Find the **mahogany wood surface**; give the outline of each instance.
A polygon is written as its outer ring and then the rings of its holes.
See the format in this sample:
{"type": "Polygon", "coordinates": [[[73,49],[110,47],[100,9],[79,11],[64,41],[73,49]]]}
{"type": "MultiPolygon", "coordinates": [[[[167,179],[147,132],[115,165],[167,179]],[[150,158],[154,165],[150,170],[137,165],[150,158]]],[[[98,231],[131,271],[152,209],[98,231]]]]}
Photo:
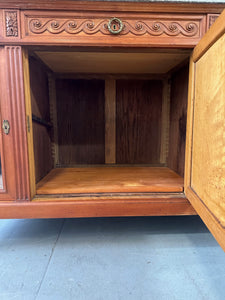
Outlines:
{"type": "Polygon", "coordinates": [[[25,103],[24,98],[23,64],[21,47],[17,46],[7,46],[5,47],[0,47],[0,58],[1,66],[0,70],[1,92],[1,120],[8,120],[10,125],[10,130],[8,135],[4,134],[1,129],[2,137],[2,157],[3,173],[4,189],[0,191],[0,200],[9,200],[7,199],[22,201],[30,199],[29,174],[28,161],[26,127],[25,103]]]}
{"type": "MultiPolygon", "coordinates": [[[[1,110],[1,118],[10,120],[12,130],[8,136],[3,136],[3,168],[5,172],[5,190],[0,193],[0,200],[20,200],[21,203],[0,202],[0,217],[9,218],[66,217],[161,215],[194,214],[194,210],[183,194],[183,178],[168,169],[170,176],[164,178],[161,173],[141,183],[141,189],[151,187],[158,192],[162,191],[162,187],[168,191],[176,189],[177,195],[167,195],[163,192],[156,195],[149,196],[145,199],[140,195],[139,199],[117,198],[104,200],[104,196],[97,199],[75,200],[73,196],[69,201],[66,197],[59,199],[56,194],[52,199],[49,195],[44,199],[37,198],[33,201],[27,201],[30,196],[28,161],[26,119],[24,99],[24,85],[22,55],[21,45],[38,46],[79,46],[81,53],[84,48],[99,47],[115,49],[115,47],[120,47],[128,51],[135,48],[149,49],[153,47],[158,49],[167,48],[191,48],[198,43],[208,27],[210,22],[210,15],[220,13],[224,5],[217,4],[137,3],[71,1],[60,1],[0,0],[0,45],[4,45],[0,49],[1,110]],[[104,24],[108,24],[109,18],[119,16],[126,25],[126,30],[119,36],[109,34],[104,24]],[[77,22],[84,22],[79,33],[75,33],[74,29],[78,25],[70,21],[72,17],[77,22]],[[157,36],[158,30],[162,30],[153,21],[162,22],[163,33],[157,36]],[[153,26],[153,32],[145,28],[146,24],[153,26]],[[142,35],[143,25],[147,32],[142,35]],[[177,27],[171,24],[177,21],[177,27]],[[162,182],[162,186],[156,186],[162,182]],[[67,31],[69,24],[70,32],[67,31]]],[[[209,216],[203,205],[194,201],[199,197],[190,192],[189,185],[186,190],[188,197],[192,198],[192,202],[202,215],[209,227],[218,238],[223,234],[213,216],[209,216]]],[[[198,60],[213,43],[216,39],[224,33],[224,28],[217,30],[220,25],[213,25],[210,30],[214,37],[207,35],[194,51],[194,61],[198,60]]],[[[143,150],[144,156],[148,158],[147,151],[160,152],[150,148],[148,139],[137,141],[143,150]]],[[[190,183],[189,173],[192,161],[188,161],[185,179],[186,183],[190,183]]],[[[138,104],[128,106],[132,120],[133,116],[132,107],[138,110],[138,104]]],[[[134,179],[132,189],[138,189],[136,175],[134,179]]],[[[99,118],[103,132],[103,146],[105,123],[99,118]]],[[[137,134],[135,122],[133,118],[134,134],[137,134]]],[[[221,19],[214,24],[223,24],[225,20],[221,19]]],[[[115,168],[115,178],[117,178],[119,168],[115,168]]],[[[146,134],[147,129],[140,126],[141,130],[146,134]]],[[[137,157],[142,156],[136,148],[137,157]]],[[[62,177],[58,186],[62,188],[62,177]]],[[[187,149],[192,150],[192,146],[188,145],[187,149]]],[[[187,152],[187,158],[190,159],[191,155],[187,152]]],[[[86,191],[83,185],[80,190],[86,191]]],[[[102,151],[104,159],[105,148],[102,151]]],[[[40,132],[36,123],[36,130],[40,132]]],[[[193,128],[188,128],[190,133],[193,128]]],[[[127,191],[131,192],[131,186],[127,191]]],[[[46,160],[48,155],[44,154],[46,160]]],[[[43,91],[39,91],[40,96],[43,91]]],[[[132,96],[127,96],[132,100],[132,96]]]]}
{"type": "Polygon", "coordinates": [[[134,80],[116,80],[116,99],[117,97],[116,112],[117,116],[116,123],[117,136],[116,137],[116,162],[119,164],[142,164],[160,163],[161,124],[162,104],[162,81],[134,80]]]}
{"type": "Polygon", "coordinates": [[[54,169],[44,178],[37,184],[37,195],[65,194],[86,193],[109,193],[122,192],[126,193],[133,192],[183,192],[183,178],[168,168],[146,167],[86,167],[82,168],[58,168],[54,169]]]}
{"type": "Polygon", "coordinates": [[[221,3],[188,3],[182,2],[178,4],[173,2],[154,2],[146,3],[142,2],[106,1],[80,1],[58,0],[54,0],[48,1],[42,0],[38,1],[34,0],[0,0],[0,7],[4,8],[25,9],[33,9],[56,10],[67,10],[68,8],[78,10],[92,11],[96,11],[96,6],[98,10],[109,11],[115,11],[120,10],[130,12],[170,12],[193,13],[221,13],[225,6],[225,4],[221,3]]]}
{"type": "Polygon", "coordinates": [[[130,12],[170,12],[193,13],[221,13],[221,12],[225,6],[225,4],[221,3],[188,3],[182,2],[178,4],[173,2],[154,2],[146,3],[142,2],[106,1],[80,1],[58,0],[54,0],[48,1],[42,0],[38,1],[34,0],[0,0],[0,7],[4,8],[25,9],[33,9],[56,10],[67,10],[68,8],[76,10],[92,11],[96,11],[96,9],[106,11],[116,11],[118,10],[130,12]]]}
{"type": "Polygon", "coordinates": [[[144,199],[135,199],[105,200],[102,197],[100,200],[80,201],[66,201],[66,199],[62,199],[61,201],[54,201],[57,199],[49,199],[46,201],[36,201],[16,203],[0,203],[0,218],[55,218],[90,217],[103,217],[126,216],[153,216],[176,215],[195,215],[196,212],[185,197],[181,195],[176,196],[162,195],[158,197],[154,196],[144,199]]]}
{"type": "Polygon", "coordinates": [[[103,80],[85,80],[57,79],[56,82],[57,119],[58,125],[58,140],[59,162],[60,165],[80,164],[105,164],[105,110],[104,108],[105,98],[104,94],[105,84],[103,80]]]}
{"type": "Polygon", "coordinates": [[[78,11],[74,12],[70,11],[53,11],[49,12],[45,11],[30,11],[26,10],[21,12],[21,23],[23,24],[21,34],[21,38],[17,37],[10,37],[3,39],[6,43],[11,40],[15,42],[18,40],[23,44],[50,45],[68,45],[68,44],[80,46],[84,45],[101,46],[109,47],[109,44],[116,46],[127,47],[154,47],[159,46],[173,48],[177,47],[190,48],[196,45],[206,31],[206,15],[200,14],[191,15],[175,14],[161,14],[131,13],[120,10],[116,12],[103,12],[96,10],[96,13],[85,11],[78,11]],[[111,18],[115,17],[115,14],[124,24],[122,31],[117,35],[111,33],[107,27],[111,18]]]}
{"type": "MultiPolygon", "coordinates": [[[[46,121],[46,122],[50,122],[49,100],[48,81],[48,77],[42,65],[38,61],[31,57],[29,61],[30,73],[30,80],[31,102],[32,114],[46,121]]],[[[36,182],[37,182],[47,174],[53,167],[53,163],[51,147],[51,128],[45,126],[34,121],[33,122],[32,126],[33,128],[33,134],[35,170],[36,182]]]]}
{"type": "Polygon", "coordinates": [[[187,108],[188,86],[188,82],[189,66],[187,65],[174,73],[171,78],[171,92],[170,115],[170,125],[169,146],[168,167],[177,172],[180,176],[184,176],[185,155],[186,137],[187,108]]]}

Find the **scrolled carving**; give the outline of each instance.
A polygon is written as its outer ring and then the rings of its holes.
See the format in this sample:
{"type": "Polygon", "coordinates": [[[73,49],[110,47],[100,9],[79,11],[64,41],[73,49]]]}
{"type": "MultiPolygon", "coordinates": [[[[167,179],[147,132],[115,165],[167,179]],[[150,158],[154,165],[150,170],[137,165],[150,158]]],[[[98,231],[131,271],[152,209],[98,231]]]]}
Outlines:
{"type": "Polygon", "coordinates": [[[8,37],[17,37],[18,35],[18,27],[17,12],[15,11],[6,11],[5,13],[5,17],[6,35],[8,37]]]}
{"type": "MultiPolygon", "coordinates": [[[[100,32],[105,35],[109,35],[108,24],[109,20],[91,19],[84,20],[80,19],[71,19],[67,20],[63,19],[51,19],[46,20],[40,19],[31,19],[29,22],[29,30],[34,34],[41,34],[45,32],[52,34],[59,34],[65,32],[69,34],[78,34],[82,32],[89,35],[92,35],[100,32]]],[[[153,36],[159,36],[163,35],[170,36],[179,36],[192,37],[198,34],[199,30],[199,25],[197,22],[177,21],[172,22],[168,20],[162,21],[155,20],[137,21],[130,20],[128,21],[123,21],[123,29],[120,33],[120,35],[124,35],[131,34],[138,36],[146,34],[153,36]]]]}
{"type": "Polygon", "coordinates": [[[92,20],[59,20],[48,20],[44,22],[38,19],[32,19],[29,23],[29,28],[31,32],[37,34],[41,34],[45,32],[48,32],[52,34],[59,34],[63,32],[66,32],[70,34],[77,34],[81,32],[83,32],[87,34],[94,34],[98,32],[103,32],[101,33],[107,34],[107,29],[106,31],[107,24],[107,20],[104,20],[96,22],[96,23],[92,20]]]}
{"type": "Polygon", "coordinates": [[[57,30],[58,29],[60,25],[59,22],[55,21],[54,21],[52,22],[51,23],[51,27],[53,30],[57,30]]]}
{"type": "Polygon", "coordinates": [[[72,28],[72,30],[77,28],[77,23],[74,21],[70,21],[68,24],[68,28],[71,30],[72,28]]]}

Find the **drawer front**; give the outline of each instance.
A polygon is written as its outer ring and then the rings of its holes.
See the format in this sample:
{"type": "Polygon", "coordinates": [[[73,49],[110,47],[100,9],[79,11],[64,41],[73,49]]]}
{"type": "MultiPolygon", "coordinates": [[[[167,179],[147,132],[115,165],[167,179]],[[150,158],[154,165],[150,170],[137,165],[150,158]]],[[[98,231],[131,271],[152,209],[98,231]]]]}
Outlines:
{"type": "MultiPolygon", "coordinates": [[[[17,19],[21,18],[21,22],[18,21],[21,25],[20,33],[15,36],[6,35],[5,40],[7,41],[20,39],[21,43],[29,44],[62,45],[85,45],[102,46],[113,45],[117,46],[146,47],[161,46],[170,47],[192,47],[196,45],[206,31],[206,16],[197,14],[167,14],[145,13],[101,12],[83,12],[33,11],[26,10],[18,13],[17,19]]],[[[6,27],[5,33],[9,32],[6,27]]]]}

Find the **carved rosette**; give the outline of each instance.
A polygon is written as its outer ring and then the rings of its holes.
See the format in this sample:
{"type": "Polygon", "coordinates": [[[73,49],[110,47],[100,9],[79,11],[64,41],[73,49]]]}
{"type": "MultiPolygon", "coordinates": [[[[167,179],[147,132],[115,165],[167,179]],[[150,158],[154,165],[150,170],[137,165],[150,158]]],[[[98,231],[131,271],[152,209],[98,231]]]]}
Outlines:
{"type": "MultiPolygon", "coordinates": [[[[100,33],[104,35],[108,35],[112,34],[108,28],[108,19],[103,20],[97,19],[90,19],[86,20],[76,19],[53,19],[49,20],[36,18],[38,19],[31,19],[29,22],[29,31],[34,34],[42,34],[46,32],[52,34],[59,34],[65,32],[69,34],[75,34],[84,33],[88,35],[93,35],[97,33],[100,33]]],[[[198,22],[186,21],[174,21],[172,22],[167,20],[163,21],[159,21],[155,20],[151,21],[150,20],[144,21],[136,21],[133,20],[129,21],[123,21],[123,28],[119,35],[126,35],[130,34],[138,36],[144,35],[159,36],[163,35],[168,36],[179,36],[192,37],[198,35],[199,31],[199,26],[198,22]]]]}
{"type": "Polygon", "coordinates": [[[17,37],[18,35],[18,27],[17,12],[15,11],[6,11],[5,13],[5,17],[6,35],[8,37],[17,37]]]}

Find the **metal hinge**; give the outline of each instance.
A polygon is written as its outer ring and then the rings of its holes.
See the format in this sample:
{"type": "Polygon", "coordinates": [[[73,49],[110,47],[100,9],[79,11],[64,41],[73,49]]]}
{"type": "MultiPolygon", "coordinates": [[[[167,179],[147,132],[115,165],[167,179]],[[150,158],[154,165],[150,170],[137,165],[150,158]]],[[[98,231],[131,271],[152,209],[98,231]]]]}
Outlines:
{"type": "Polygon", "coordinates": [[[27,116],[27,128],[28,134],[30,131],[30,118],[28,114],[27,116]]]}

